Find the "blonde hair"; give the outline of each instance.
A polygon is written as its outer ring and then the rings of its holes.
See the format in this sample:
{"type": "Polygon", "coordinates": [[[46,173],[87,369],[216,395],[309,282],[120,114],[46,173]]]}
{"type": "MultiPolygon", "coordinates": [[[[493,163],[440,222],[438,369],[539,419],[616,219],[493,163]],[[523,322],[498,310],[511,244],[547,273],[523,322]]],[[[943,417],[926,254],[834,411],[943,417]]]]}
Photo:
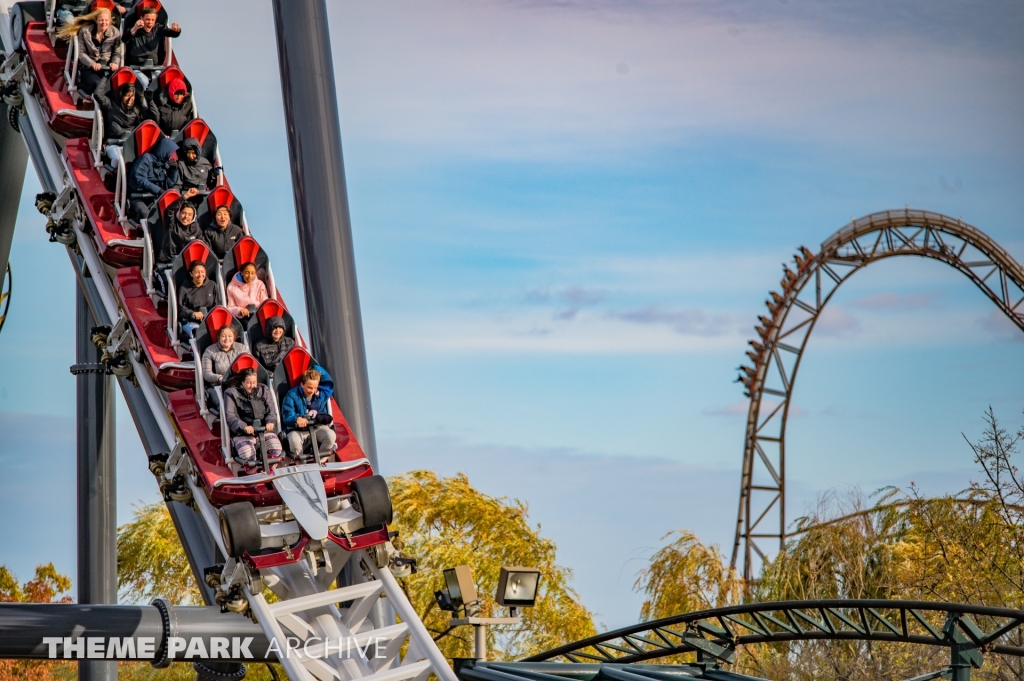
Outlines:
{"type": "Polygon", "coordinates": [[[104,8],[100,8],[95,11],[72,19],[65,23],[63,27],[57,32],[57,37],[64,40],[69,40],[75,36],[89,24],[94,24],[96,19],[102,14],[106,14],[112,18],[111,10],[104,8]]]}

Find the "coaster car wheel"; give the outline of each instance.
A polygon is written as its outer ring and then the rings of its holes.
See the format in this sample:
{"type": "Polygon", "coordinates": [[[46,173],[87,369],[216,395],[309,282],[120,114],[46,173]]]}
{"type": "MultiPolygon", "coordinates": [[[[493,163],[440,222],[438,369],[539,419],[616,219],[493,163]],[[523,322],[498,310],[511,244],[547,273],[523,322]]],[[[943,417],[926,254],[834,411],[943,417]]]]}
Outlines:
{"type": "Polygon", "coordinates": [[[251,502],[246,501],[230,504],[221,508],[219,512],[219,522],[223,543],[230,558],[241,558],[244,552],[255,553],[261,549],[261,538],[259,524],[255,509],[251,502]]]}
{"type": "Polygon", "coordinates": [[[393,519],[393,509],[386,481],[381,475],[374,475],[369,477],[359,478],[353,482],[353,494],[356,507],[362,514],[364,527],[371,527],[390,524],[393,519]]]}

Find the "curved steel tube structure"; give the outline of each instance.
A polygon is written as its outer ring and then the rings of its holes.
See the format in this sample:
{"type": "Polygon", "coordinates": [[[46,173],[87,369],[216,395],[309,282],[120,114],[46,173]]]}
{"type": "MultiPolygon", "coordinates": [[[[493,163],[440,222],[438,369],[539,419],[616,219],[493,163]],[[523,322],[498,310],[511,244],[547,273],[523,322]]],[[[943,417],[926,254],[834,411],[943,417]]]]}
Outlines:
{"type": "MultiPolygon", "coordinates": [[[[128,659],[153,661],[160,668],[169,662],[167,644],[171,636],[190,641],[195,638],[202,639],[202,651],[210,651],[212,637],[249,639],[245,656],[240,649],[234,662],[277,660],[277,655],[261,628],[244,615],[221,612],[219,607],[189,606],[174,606],[160,600],[152,605],[108,605],[0,603],[0,659],[51,659],[45,638],[82,639],[97,637],[104,639],[104,649],[110,638],[152,639],[152,655],[145,655],[133,645],[128,659]]],[[[64,646],[62,642],[56,645],[56,658],[64,658],[64,646]]],[[[204,656],[200,659],[219,659],[204,656]]]]}
{"type": "Polygon", "coordinates": [[[817,600],[748,604],[684,614],[639,624],[598,635],[527,658],[524,662],[565,661],[573,663],[632,664],[687,652],[698,652],[701,658],[733,662],[736,646],[760,643],[818,640],[863,640],[913,643],[979,650],[1013,656],[1024,656],[1024,647],[1007,643],[1005,639],[1024,625],[1024,610],[939,602],[884,600],[817,600]]]}
{"type": "Polygon", "coordinates": [[[742,558],[742,573],[749,582],[755,577],[756,564],[766,557],[759,542],[776,540],[781,551],[786,539],[785,496],[785,436],[792,392],[800,362],[814,327],[824,308],[841,284],[862,268],[874,262],[896,256],[919,256],[944,262],[966,275],[1018,327],[1024,332],[1024,269],[1007,251],[980,230],[960,220],[932,212],[906,209],[875,213],[849,223],[824,242],[816,255],[804,247],[795,257],[795,270],[785,266],[780,293],[772,292],[767,302],[768,316],[759,316],[758,339],[751,341],[752,350],[746,352],[754,366],[740,366],[740,379],[750,400],[747,419],[738,516],[731,563],[734,568],[742,558]]]}

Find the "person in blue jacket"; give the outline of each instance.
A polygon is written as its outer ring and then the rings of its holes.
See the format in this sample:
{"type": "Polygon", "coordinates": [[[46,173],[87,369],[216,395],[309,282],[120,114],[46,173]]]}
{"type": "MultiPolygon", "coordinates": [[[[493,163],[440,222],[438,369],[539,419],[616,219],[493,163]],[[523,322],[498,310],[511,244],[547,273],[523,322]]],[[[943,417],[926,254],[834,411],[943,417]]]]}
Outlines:
{"type": "Polygon", "coordinates": [[[313,436],[315,439],[320,460],[329,457],[335,449],[336,435],[333,426],[333,419],[328,408],[329,400],[333,392],[333,382],[326,370],[319,366],[314,366],[303,373],[298,384],[287,392],[282,403],[282,415],[283,425],[292,454],[297,458],[304,457],[303,449],[313,436]]]}
{"type": "Polygon", "coordinates": [[[149,150],[135,159],[129,173],[127,187],[131,204],[130,216],[138,220],[148,216],[149,204],[166,190],[171,188],[178,182],[177,155],[178,145],[174,140],[164,137],[149,150]]]}

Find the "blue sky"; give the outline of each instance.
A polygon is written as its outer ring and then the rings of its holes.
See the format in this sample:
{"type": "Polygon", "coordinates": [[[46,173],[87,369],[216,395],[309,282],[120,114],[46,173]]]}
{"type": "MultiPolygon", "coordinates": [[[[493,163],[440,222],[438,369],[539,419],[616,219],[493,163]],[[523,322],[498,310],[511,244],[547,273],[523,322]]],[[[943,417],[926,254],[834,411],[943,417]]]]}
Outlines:
{"type": "MultiPolygon", "coordinates": [[[[1023,14],[1013,2],[565,2],[480,0],[475,2],[329,2],[343,140],[381,466],[388,474],[419,467],[466,474],[485,492],[522,498],[571,569],[584,601],[609,628],[635,622],[641,599],[631,588],[637,572],[668,530],[687,527],[728,552],[735,520],[745,408],[734,374],[765,298],[798,245],[816,246],[853,217],[906,205],[963,217],[1024,259],[1023,14]]],[[[803,359],[788,436],[789,518],[796,518],[825,490],[916,482],[932,492],[956,491],[967,485],[973,466],[961,433],[977,437],[988,404],[1012,426],[1021,423],[1024,342],[961,275],[935,262],[890,260],[862,271],[840,290],[803,359]]],[[[30,201],[39,187],[29,171],[13,253],[16,295],[0,344],[0,445],[0,508],[11,521],[0,528],[0,559],[25,577],[42,560],[74,574],[74,489],[73,278],[60,249],[49,243],[30,201]]],[[[175,49],[198,93],[200,112],[217,133],[228,173],[290,303],[301,309],[301,286],[270,4],[175,2],[167,6],[185,29],[175,49]]],[[[129,418],[122,410],[119,431],[119,505],[123,522],[133,503],[157,498],[129,418]]]]}

